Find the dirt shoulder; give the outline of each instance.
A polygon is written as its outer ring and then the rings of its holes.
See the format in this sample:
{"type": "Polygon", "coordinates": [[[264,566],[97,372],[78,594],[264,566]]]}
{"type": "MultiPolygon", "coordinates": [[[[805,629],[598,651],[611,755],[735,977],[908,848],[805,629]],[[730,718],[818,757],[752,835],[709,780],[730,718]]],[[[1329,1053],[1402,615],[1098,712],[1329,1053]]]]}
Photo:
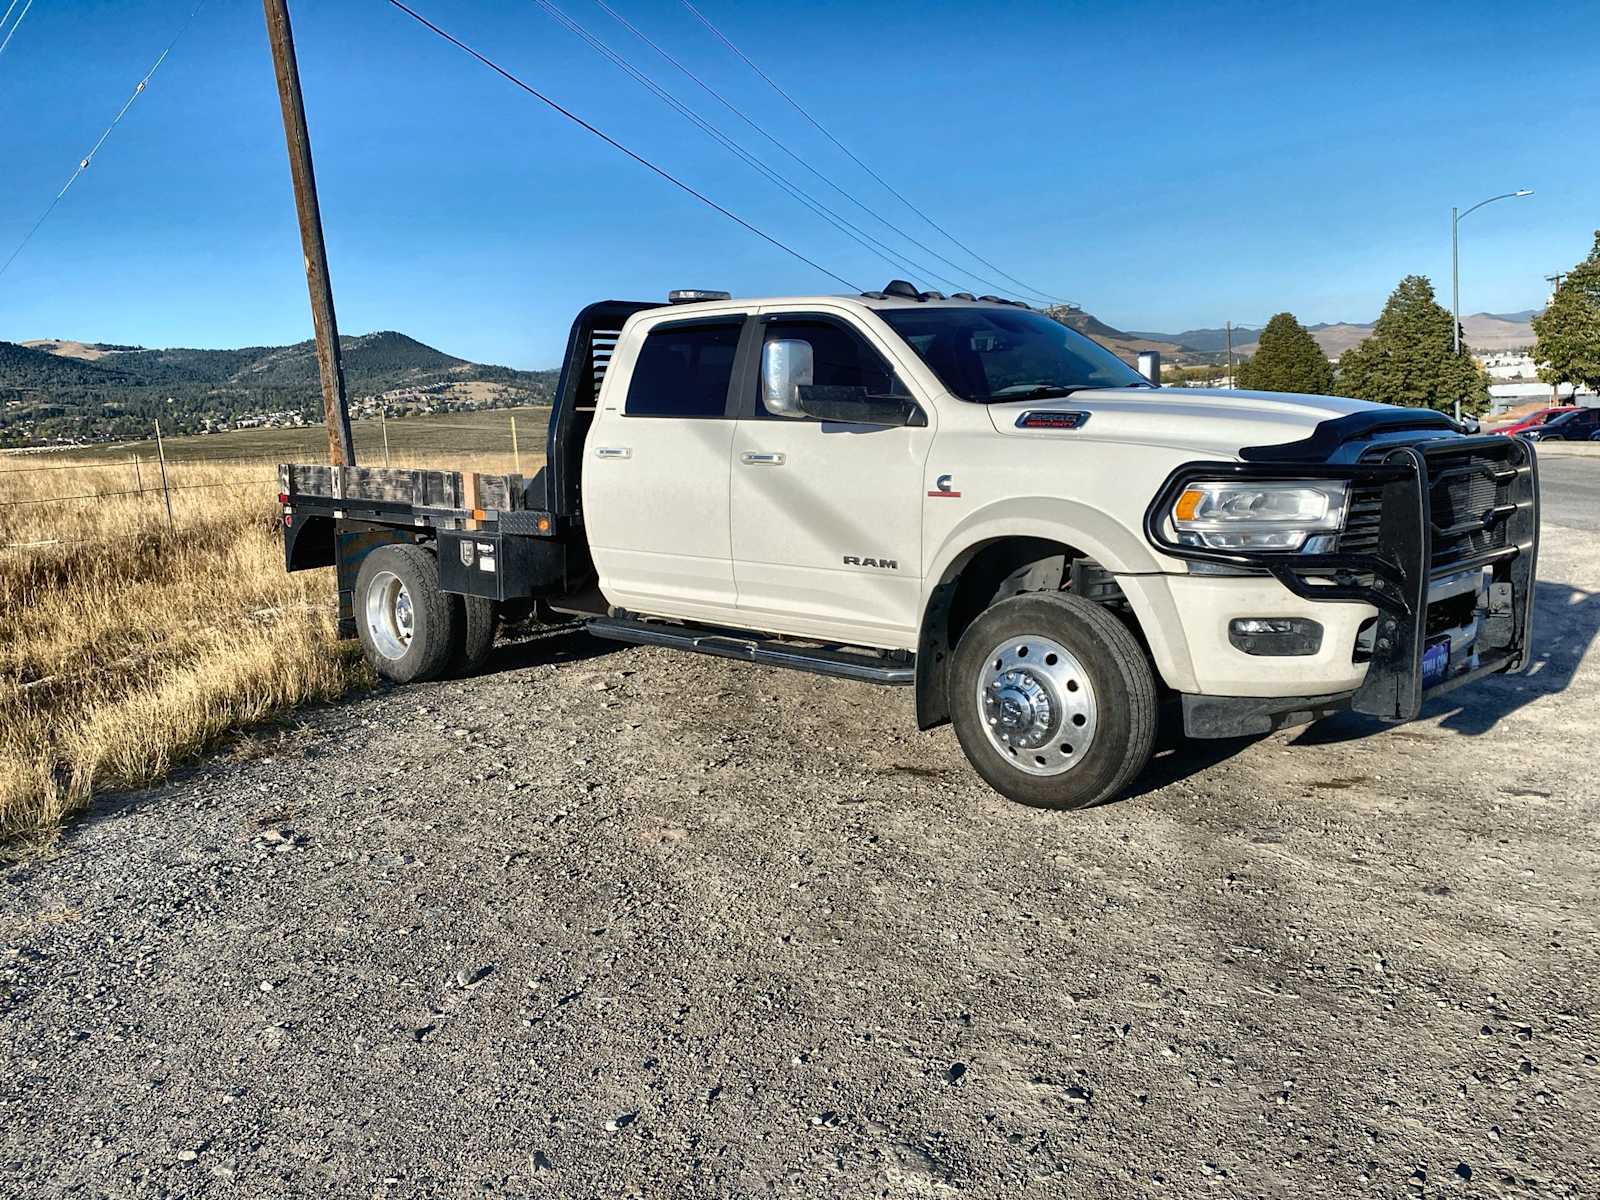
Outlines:
{"type": "Polygon", "coordinates": [[[1528,677],[1496,678],[1398,730],[1347,717],[1252,743],[1196,746],[1160,758],[1137,796],[1086,814],[1054,815],[1007,805],[968,771],[949,731],[914,733],[908,694],[554,634],[502,650],[492,677],[386,692],[315,713],[270,757],[210,764],[158,790],[106,800],[53,854],[0,875],[0,1194],[47,1196],[343,1195],[1051,1196],[1585,1194],[1600,1186],[1600,789],[1594,779],[1600,553],[1591,532],[1552,526],[1541,557],[1542,660],[1528,677]]]}

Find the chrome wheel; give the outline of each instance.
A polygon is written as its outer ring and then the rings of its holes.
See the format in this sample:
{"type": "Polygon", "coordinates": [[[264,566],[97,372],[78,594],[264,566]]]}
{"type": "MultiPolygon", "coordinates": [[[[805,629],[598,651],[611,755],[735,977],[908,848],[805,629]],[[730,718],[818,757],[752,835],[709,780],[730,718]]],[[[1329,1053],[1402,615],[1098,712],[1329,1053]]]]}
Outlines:
{"type": "Polygon", "coordinates": [[[1093,740],[1097,723],[1097,707],[1093,686],[1079,659],[1057,641],[1041,637],[1018,637],[999,643],[989,653],[977,683],[975,697],[981,724],[991,744],[1008,762],[1028,774],[1047,776],[1063,774],[1082,761],[1093,740]]]}
{"type": "Polygon", "coordinates": [[[410,593],[399,577],[392,572],[382,571],[374,577],[366,593],[365,614],[373,645],[383,657],[393,660],[401,659],[410,647],[415,629],[415,615],[410,593]]]}

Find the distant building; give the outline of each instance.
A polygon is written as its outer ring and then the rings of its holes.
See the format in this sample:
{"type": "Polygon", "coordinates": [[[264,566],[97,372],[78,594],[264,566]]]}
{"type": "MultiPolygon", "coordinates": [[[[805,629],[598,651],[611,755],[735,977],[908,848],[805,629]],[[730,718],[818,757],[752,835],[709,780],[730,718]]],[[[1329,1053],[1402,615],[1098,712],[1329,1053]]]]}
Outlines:
{"type": "Polygon", "coordinates": [[[1537,371],[1535,362],[1530,354],[1516,351],[1502,351],[1477,355],[1491,378],[1505,380],[1525,380],[1532,381],[1537,379],[1537,371]]]}
{"type": "Polygon", "coordinates": [[[1490,384],[1490,416],[1501,413],[1509,409],[1541,401],[1546,401],[1555,404],[1576,404],[1584,406],[1600,406],[1600,396],[1591,391],[1576,391],[1571,383],[1560,384],[1553,389],[1551,384],[1535,381],[1490,384]]]}

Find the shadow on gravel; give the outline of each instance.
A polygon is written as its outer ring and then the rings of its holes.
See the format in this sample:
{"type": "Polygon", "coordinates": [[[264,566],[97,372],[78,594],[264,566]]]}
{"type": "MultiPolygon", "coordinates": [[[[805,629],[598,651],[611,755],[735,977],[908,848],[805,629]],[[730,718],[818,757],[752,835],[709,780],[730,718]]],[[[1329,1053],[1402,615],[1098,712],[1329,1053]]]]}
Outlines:
{"type": "MultiPolygon", "coordinates": [[[[1440,727],[1463,736],[1479,736],[1491,731],[1502,718],[1539,698],[1566,690],[1600,630],[1600,593],[1540,580],[1535,595],[1534,652],[1531,669],[1521,675],[1494,675],[1424,705],[1422,719],[1440,719],[1440,727]]],[[[1134,799],[1213,768],[1247,749],[1261,738],[1187,739],[1183,736],[1181,711],[1173,704],[1163,711],[1155,752],[1148,766],[1131,788],[1108,804],[1134,799]]],[[[1305,727],[1292,741],[1297,745],[1331,745],[1356,740],[1393,727],[1393,723],[1348,711],[1305,727]]]]}
{"type": "Polygon", "coordinates": [[[1261,739],[1257,737],[1213,739],[1190,739],[1184,736],[1181,706],[1174,702],[1163,707],[1153,755],[1145,769],[1128,790],[1104,804],[1113,804],[1140,797],[1209,770],[1238,754],[1261,739]]]}
{"type": "MultiPolygon", "coordinates": [[[[1586,591],[1567,584],[1539,581],[1535,592],[1534,647],[1531,669],[1521,674],[1491,676],[1423,705],[1421,719],[1438,719],[1442,728],[1466,736],[1480,736],[1491,731],[1501,719],[1540,698],[1566,691],[1600,629],[1600,593],[1586,591]]],[[[1326,745],[1352,740],[1392,727],[1392,723],[1353,713],[1344,713],[1309,726],[1294,740],[1297,745],[1326,745]]]]}
{"type": "Polygon", "coordinates": [[[629,648],[625,643],[593,637],[580,624],[575,624],[532,629],[525,634],[513,632],[510,637],[516,640],[503,641],[497,645],[480,674],[490,674],[521,669],[532,666],[569,664],[607,656],[629,648]]]}

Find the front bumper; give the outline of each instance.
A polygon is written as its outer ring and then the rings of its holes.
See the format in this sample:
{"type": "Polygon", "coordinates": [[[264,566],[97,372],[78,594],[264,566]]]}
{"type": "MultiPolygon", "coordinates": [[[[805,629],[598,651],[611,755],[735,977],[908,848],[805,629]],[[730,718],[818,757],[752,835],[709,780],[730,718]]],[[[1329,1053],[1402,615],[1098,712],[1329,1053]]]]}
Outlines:
{"type": "Polygon", "coordinates": [[[1276,583],[1277,605],[1258,615],[1310,614],[1337,632],[1317,655],[1319,660],[1255,658],[1219,645],[1227,618],[1210,602],[1184,608],[1202,696],[1185,699],[1197,736],[1255,733],[1346,707],[1395,721],[1415,718],[1425,699],[1488,674],[1521,669],[1530,652],[1539,525],[1537,463],[1529,441],[1489,436],[1437,438],[1401,447],[1377,448],[1357,463],[1193,463],[1173,473],[1146,512],[1146,536],[1161,552],[1176,558],[1247,572],[1242,578],[1190,574],[1183,585],[1198,601],[1208,579],[1219,585],[1276,583]],[[1208,478],[1347,480],[1371,519],[1359,536],[1349,529],[1337,553],[1311,555],[1276,551],[1223,551],[1178,544],[1165,517],[1187,483],[1208,478]],[[1230,709],[1242,728],[1229,728],[1230,709]]]}

